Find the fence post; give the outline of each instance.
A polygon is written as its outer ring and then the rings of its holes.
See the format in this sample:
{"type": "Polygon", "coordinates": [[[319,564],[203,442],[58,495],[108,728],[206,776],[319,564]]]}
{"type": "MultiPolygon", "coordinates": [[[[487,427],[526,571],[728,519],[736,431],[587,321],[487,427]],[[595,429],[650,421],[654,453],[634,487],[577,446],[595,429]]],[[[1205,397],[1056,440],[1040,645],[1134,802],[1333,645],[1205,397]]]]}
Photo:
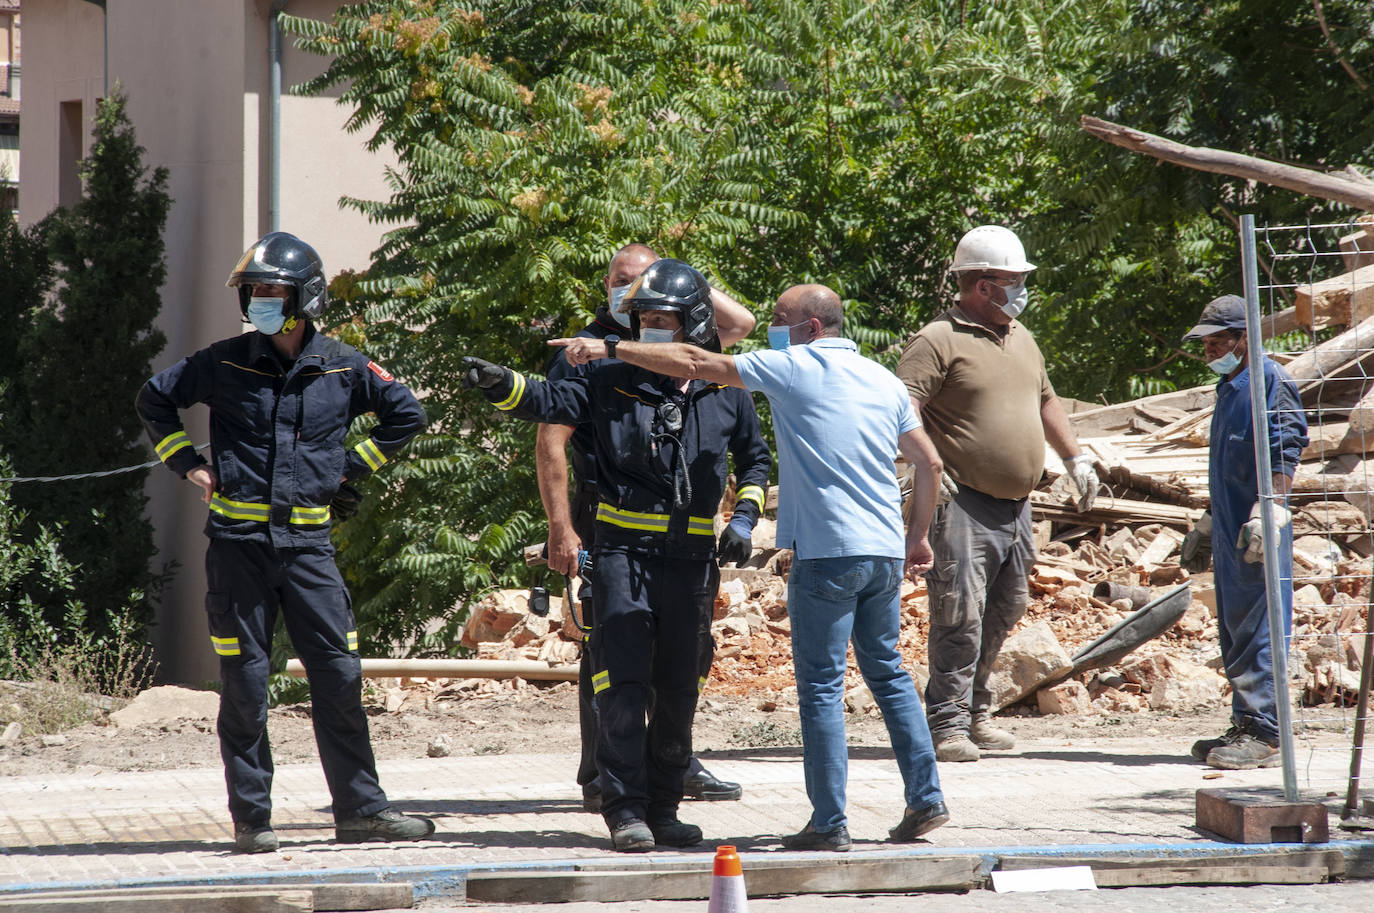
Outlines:
{"type": "Polygon", "coordinates": [[[1254,215],[1241,215],[1240,226],[1244,291],[1247,316],[1247,343],[1250,378],[1249,384],[1259,500],[1263,527],[1263,542],[1267,608],[1284,793],[1286,802],[1298,801],[1287,664],[1288,641],[1283,620],[1281,582],[1279,578],[1279,532],[1274,521],[1272,472],[1268,439],[1268,421],[1263,364],[1264,352],[1261,330],[1254,215]]]}

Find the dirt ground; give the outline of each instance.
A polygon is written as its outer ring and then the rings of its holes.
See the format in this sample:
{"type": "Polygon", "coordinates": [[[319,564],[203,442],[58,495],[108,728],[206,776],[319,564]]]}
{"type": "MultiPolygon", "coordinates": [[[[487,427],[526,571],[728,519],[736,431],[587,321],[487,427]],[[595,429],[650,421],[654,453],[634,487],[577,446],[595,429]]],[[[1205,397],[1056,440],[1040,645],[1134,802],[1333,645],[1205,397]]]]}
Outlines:
{"type": "MultiPolygon", "coordinates": [[[[373,743],[378,759],[424,758],[432,750],[452,754],[575,753],[578,749],[576,694],[573,683],[489,683],[456,687],[446,682],[408,683],[403,689],[394,681],[368,685],[366,699],[373,743]],[[389,701],[394,707],[398,693],[406,696],[400,709],[386,710],[389,701]]],[[[25,736],[0,749],[0,776],[28,776],[108,770],[157,770],[220,765],[213,720],[197,718],[123,729],[104,720],[64,731],[60,736],[25,736]]],[[[713,694],[708,689],[699,709],[693,737],[697,751],[708,759],[711,753],[749,748],[801,745],[795,699],[787,690],[757,692],[752,695],[713,694]]],[[[1023,739],[1059,739],[1080,744],[1146,735],[1182,739],[1216,735],[1226,727],[1226,708],[1220,705],[1182,715],[1158,712],[1043,717],[1014,706],[999,716],[999,723],[1023,739]]],[[[317,758],[308,703],[273,709],[269,716],[269,733],[277,763],[307,762],[317,758]]],[[[877,711],[845,714],[850,744],[861,746],[886,745],[886,734],[877,711]]]]}

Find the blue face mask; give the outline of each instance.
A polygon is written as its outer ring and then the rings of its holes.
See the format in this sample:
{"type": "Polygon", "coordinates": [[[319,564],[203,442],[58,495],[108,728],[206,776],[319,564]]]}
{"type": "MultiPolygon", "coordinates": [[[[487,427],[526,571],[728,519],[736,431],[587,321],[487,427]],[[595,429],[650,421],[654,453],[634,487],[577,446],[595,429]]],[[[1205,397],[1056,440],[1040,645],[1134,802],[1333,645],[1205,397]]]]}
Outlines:
{"type": "Polygon", "coordinates": [[[1241,363],[1241,358],[1233,351],[1232,351],[1208,363],[1208,367],[1219,375],[1226,376],[1233,372],[1241,363]]]}
{"type": "Polygon", "coordinates": [[[613,318],[624,328],[630,328],[631,322],[629,312],[621,310],[621,305],[630,285],[611,287],[609,294],[608,308],[613,318]]]}
{"type": "Polygon", "coordinates": [[[791,345],[790,334],[792,329],[809,323],[809,319],[791,326],[779,325],[770,325],[767,329],[767,336],[770,348],[776,350],[788,349],[791,345]]]}
{"type": "Polygon", "coordinates": [[[640,332],[639,341],[645,343],[672,343],[676,334],[675,330],[659,328],[642,328],[640,332]]]}
{"type": "Polygon", "coordinates": [[[274,335],[280,331],[286,322],[283,312],[286,299],[277,297],[251,297],[247,314],[249,320],[256,329],[266,335],[274,335]]]}

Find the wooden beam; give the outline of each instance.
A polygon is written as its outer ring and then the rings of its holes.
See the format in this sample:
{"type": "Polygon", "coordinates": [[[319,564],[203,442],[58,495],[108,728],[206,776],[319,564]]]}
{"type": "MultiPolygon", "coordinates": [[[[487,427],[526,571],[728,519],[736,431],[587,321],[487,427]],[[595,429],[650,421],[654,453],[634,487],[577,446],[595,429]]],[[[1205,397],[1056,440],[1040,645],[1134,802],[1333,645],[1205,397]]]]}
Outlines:
{"type": "Polygon", "coordinates": [[[1246,179],[1349,205],[1361,210],[1374,211],[1374,182],[1351,170],[1332,173],[1294,166],[1233,152],[1185,145],[1153,134],[1085,115],[1081,119],[1082,129],[1094,137],[1137,153],[1196,170],[1246,179]]]}
{"type": "MultiPolygon", "coordinates": [[[[564,681],[578,681],[578,669],[576,665],[551,665],[545,662],[466,659],[361,659],[362,673],[364,678],[397,677],[479,678],[493,679],[522,678],[529,680],[564,681]]],[[[285,669],[286,674],[299,678],[306,676],[305,668],[299,659],[289,659],[285,669]]]]}
{"type": "Polygon", "coordinates": [[[0,899],[0,910],[4,913],[130,913],[313,913],[313,895],[309,888],[282,888],[266,889],[256,886],[251,890],[224,889],[211,891],[188,890],[151,896],[138,894],[123,896],[106,896],[100,891],[86,892],[79,896],[51,897],[45,898],[40,894],[23,897],[0,899]]]}
{"type": "Polygon", "coordinates": [[[193,885],[159,886],[37,892],[5,899],[34,901],[36,910],[52,911],[51,902],[88,898],[101,898],[108,900],[131,898],[144,900],[150,913],[163,913],[162,898],[172,898],[180,903],[179,898],[192,895],[212,900],[222,895],[256,895],[270,891],[274,893],[306,891],[312,895],[314,913],[349,913],[412,908],[414,904],[413,884],[407,883],[361,883],[284,884],[271,888],[261,884],[197,886],[193,885]]]}
{"type": "MultiPolygon", "coordinates": [[[[980,884],[980,859],[974,855],[941,857],[929,856],[888,859],[845,858],[791,863],[757,863],[747,857],[742,868],[748,896],[801,894],[942,891],[967,891],[980,884]]],[[[631,901],[708,899],[713,876],[708,863],[699,869],[599,870],[540,872],[474,872],[468,876],[467,900],[489,903],[552,903],[576,901],[620,902],[631,901]]]]}
{"type": "Polygon", "coordinates": [[[1294,294],[1296,321],[1301,327],[1317,330],[1332,326],[1353,326],[1374,314],[1374,265],[1362,267],[1353,271],[1297,287],[1294,294]]]}

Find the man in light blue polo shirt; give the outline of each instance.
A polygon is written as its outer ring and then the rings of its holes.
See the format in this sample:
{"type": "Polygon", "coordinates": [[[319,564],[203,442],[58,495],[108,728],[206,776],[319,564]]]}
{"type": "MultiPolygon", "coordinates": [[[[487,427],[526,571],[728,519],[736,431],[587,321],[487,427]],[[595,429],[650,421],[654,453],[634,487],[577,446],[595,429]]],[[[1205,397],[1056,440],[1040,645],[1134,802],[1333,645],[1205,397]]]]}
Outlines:
{"type": "MultiPolygon", "coordinates": [[[[837,294],[821,285],[791,287],[779,297],[768,332],[771,349],[731,356],[677,344],[619,342],[616,357],[660,374],[684,378],[699,378],[765,393],[771,404],[781,469],[777,545],[794,549],[788,600],[803,739],[805,780],[814,813],[802,832],[782,838],[785,848],[845,851],[851,847],[844,810],[848,762],[842,702],[847,646],[852,638],[859,667],[881,711],[904,782],[906,814],[888,834],[893,841],[909,842],[949,821],[939,784],[934,750],[923,708],[897,649],[903,562],[912,577],[930,568],[933,557],[926,533],[934,511],[941,462],[912,407],[904,385],[888,370],[858,354],[856,343],[841,337],[843,309],[837,294]],[[916,469],[910,524],[903,529],[893,455],[898,450],[916,469]]],[[[566,347],[568,360],[575,365],[606,356],[603,341],[580,338],[552,342],[566,347]]]]}

